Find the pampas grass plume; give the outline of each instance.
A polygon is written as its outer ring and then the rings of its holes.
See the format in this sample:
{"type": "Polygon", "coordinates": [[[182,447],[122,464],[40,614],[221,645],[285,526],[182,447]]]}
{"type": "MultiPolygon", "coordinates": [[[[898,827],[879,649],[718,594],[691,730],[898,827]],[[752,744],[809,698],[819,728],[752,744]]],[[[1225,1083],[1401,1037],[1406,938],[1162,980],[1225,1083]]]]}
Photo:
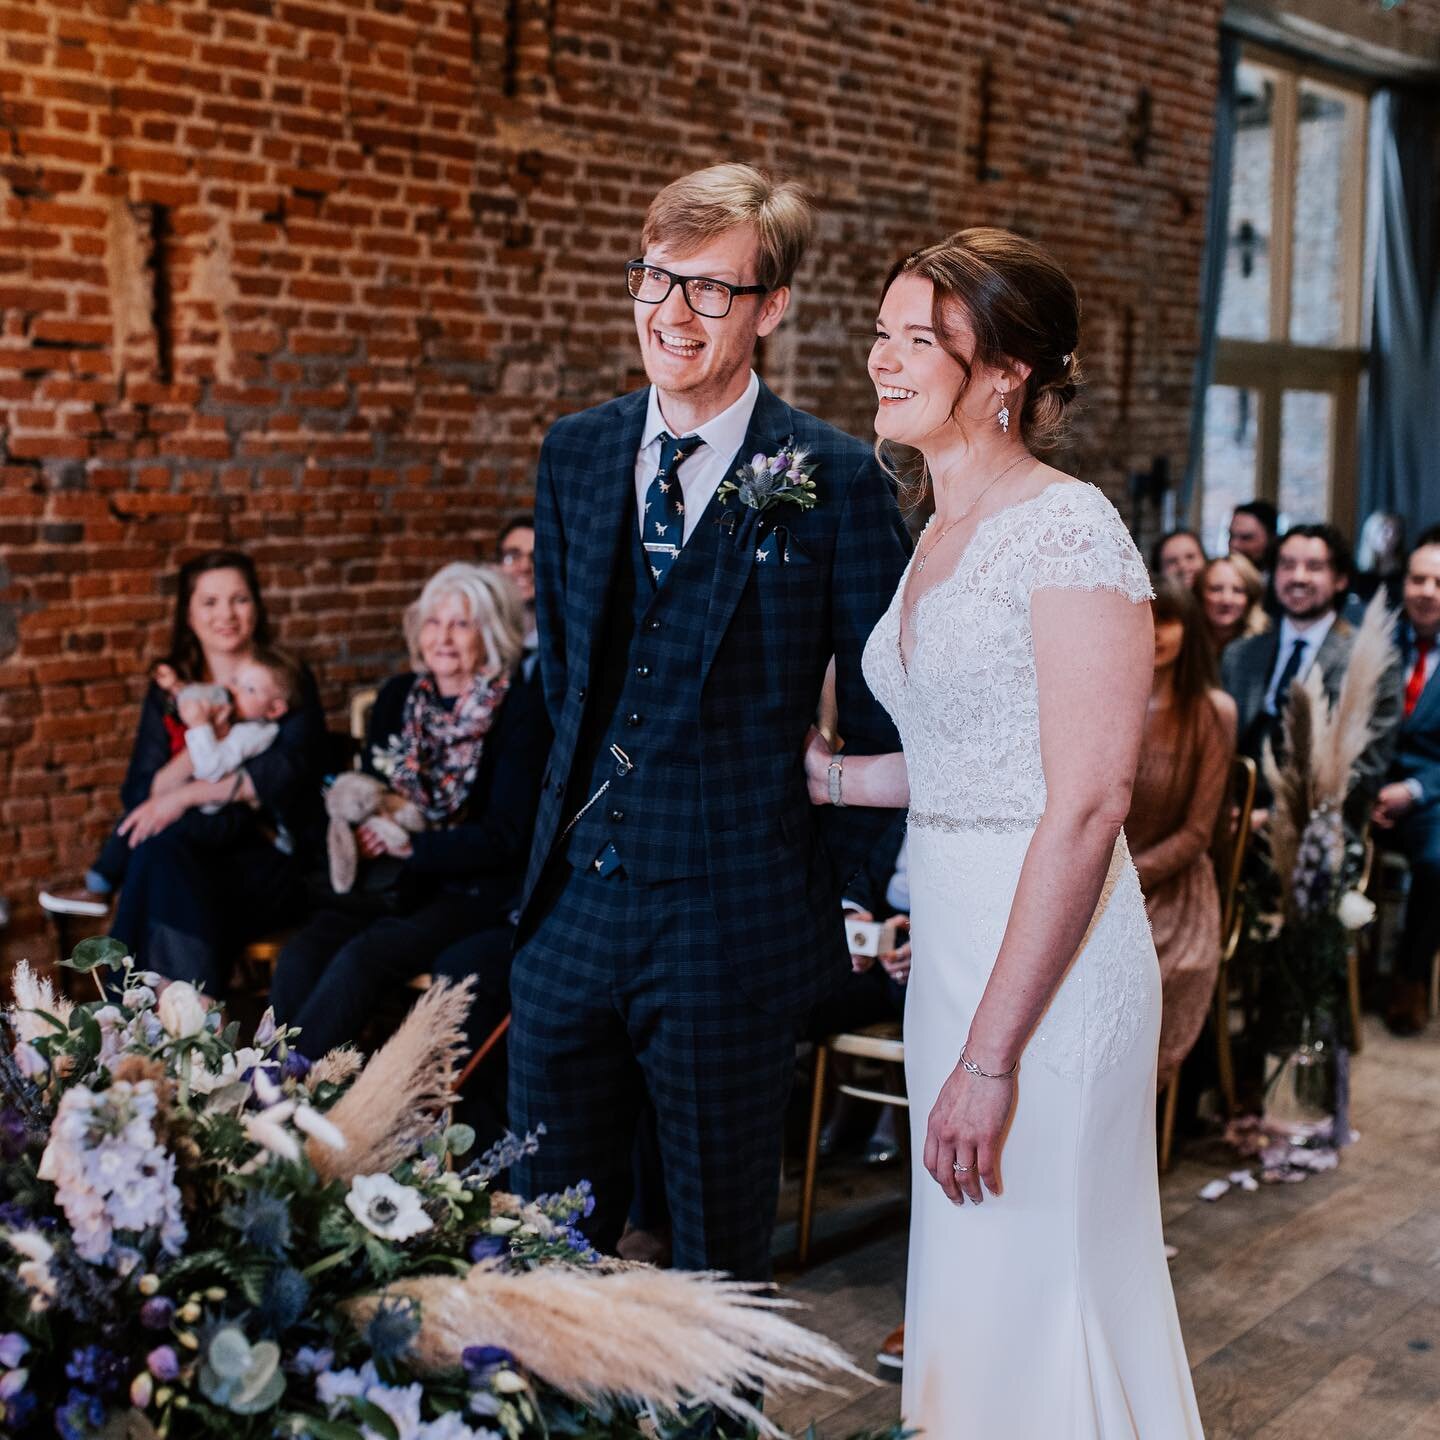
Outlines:
{"type": "Polygon", "coordinates": [[[36,975],[27,960],[21,959],[15,967],[12,982],[13,1005],[10,1012],[10,1020],[19,1040],[27,1042],[57,1034],[55,1027],[40,1014],[28,1012],[43,1012],[67,1026],[73,1009],[72,1002],[56,992],[50,980],[36,975]]]}
{"type": "Polygon", "coordinates": [[[411,1155],[419,1142],[435,1127],[437,1116],[449,1102],[459,1060],[466,1044],[464,1024],[472,999],[474,980],[469,978],[457,985],[438,980],[425,991],[391,1039],[368,1062],[345,1094],[325,1114],[343,1135],[347,1146],[341,1151],[312,1139],[307,1146],[308,1157],[322,1178],[347,1180],[361,1174],[388,1173],[397,1163],[411,1155]]]}
{"type": "MultiPolygon", "coordinates": [[[[421,1306],[421,1326],[410,1359],[421,1372],[435,1373],[459,1367],[465,1347],[480,1344],[503,1346],[530,1373],[585,1404],[620,1398],[672,1412],[696,1400],[744,1418],[772,1437],[780,1432],[736,1392],[765,1386],[826,1388],[813,1371],[833,1368],[861,1375],[832,1343],[778,1314],[791,1304],[761,1292],[766,1288],[706,1274],[631,1267],[601,1273],[558,1265],[516,1275],[481,1263],[463,1277],[421,1277],[395,1282],[384,1295],[414,1298],[421,1306]]],[[[351,1321],[363,1326],[383,1298],[375,1295],[353,1303],[351,1321]]]]}

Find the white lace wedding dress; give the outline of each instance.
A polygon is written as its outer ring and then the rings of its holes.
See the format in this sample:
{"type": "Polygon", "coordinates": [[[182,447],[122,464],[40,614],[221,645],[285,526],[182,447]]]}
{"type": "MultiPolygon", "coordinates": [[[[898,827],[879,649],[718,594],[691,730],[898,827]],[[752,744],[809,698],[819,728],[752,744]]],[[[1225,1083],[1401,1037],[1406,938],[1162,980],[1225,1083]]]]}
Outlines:
{"type": "Polygon", "coordinates": [[[1116,511],[1094,486],[1061,482],[983,521],[954,573],[921,596],[906,632],[914,645],[908,669],[899,644],[903,583],[865,648],[864,675],[900,730],[909,777],[913,966],[906,1005],[905,1044],[914,1169],[902,1408],[904,1422],[932,1440],[1189,1440],[1202,1434],[1163,1251],[1153,1122],[1161,983],[1138,881],[1122,836],[1087,937],[1021,1057],[1016,1113],[1002,1153],[1003,1197],[955,1208],[921,1164],[928,1114],[958,1055],[999,948],[1027,847],[1046,803],[1030,613],[1030,596],[1042,588],[1111,589],[1140,604],[1152,594],[1146,570],[1116,511]]]}

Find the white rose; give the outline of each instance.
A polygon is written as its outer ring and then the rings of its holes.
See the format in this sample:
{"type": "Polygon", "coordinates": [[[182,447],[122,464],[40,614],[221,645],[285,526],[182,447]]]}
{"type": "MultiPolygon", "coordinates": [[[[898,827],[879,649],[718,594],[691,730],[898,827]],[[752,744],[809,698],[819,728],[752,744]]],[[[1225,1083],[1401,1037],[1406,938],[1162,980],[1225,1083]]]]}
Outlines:
{"type": "Polygon", "coordinates": [[[1354,931],[1361,930],[1372,922],[1376,914],[1376,905],[1367,897],[1358,891],[1350,890],[1343,895],[1338,908],[1338,917],[1341,923],[1347,930],[1354,931]]]}
{"type": "Polygon", "coordinates": [[[177,981],[166,987],[158,1001],[158,1014],[165,1031],[174,1039],[183,1039],[195,1036],[203,1031],[207,1009],[198,991],[189,982],[177,981]]]}

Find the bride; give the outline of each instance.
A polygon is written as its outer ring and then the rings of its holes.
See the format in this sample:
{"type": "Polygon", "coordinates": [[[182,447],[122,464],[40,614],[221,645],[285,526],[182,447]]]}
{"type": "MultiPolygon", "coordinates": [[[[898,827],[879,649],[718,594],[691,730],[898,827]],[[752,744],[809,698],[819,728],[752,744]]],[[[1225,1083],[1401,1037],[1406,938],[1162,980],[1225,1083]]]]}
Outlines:
{"type": "Polygon", "coordinates": [[[1202,1434],[1163,1251],[1153,1128],[1160,974],[1123,829],[1151,683],[1153,637],[1147,572],[1119,516],[1100,491],[1045,464],[1035,454],[1054,441],[1077,382],[1078,300],[1069,278],[1043,249],[1006,231],[972,228],[909,256],[888,277],[868,368],[880,399],[875,427],[886,449],[919,463],[934,486],[935,513],[864,656],[865,677],[900,729],[903,754],[843,758],[812,735],[805,762],[815,803],[909,807],[913,967],[906,1004],[905,1045],[915,1166],[902,1405],[904,1423],[935,1440],[982,1435],[1015,1440],[1185,1440],[1202,1434]]]}

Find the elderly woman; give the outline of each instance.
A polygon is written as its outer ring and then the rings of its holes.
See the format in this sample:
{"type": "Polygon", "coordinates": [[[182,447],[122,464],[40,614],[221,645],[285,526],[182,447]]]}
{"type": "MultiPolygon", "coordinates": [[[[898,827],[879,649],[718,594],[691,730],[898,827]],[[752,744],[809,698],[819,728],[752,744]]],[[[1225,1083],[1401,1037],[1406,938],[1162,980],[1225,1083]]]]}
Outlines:
{"type": "MultiPolygon", "coordinates": [[[[167,789],[163,779],[177,750],[185,747],[172,690],[153,680],[145,695],[130,763],[120,792],[126,815],[97,862],[122,889],[111,929],[148,967],[170,977],[203,983],[211,994],[224,993],[236,951],[249,941],[296,920],[304,909],[302,851],[318,831],[317,790],[323,769],[325,725],[313,676],[299,666],[298,694],[268,747],[219,780],[189,780],[167,789]]],[[[244,553],[217,550],[188,561],[180,570],[170,650],[162,670],[175,682],[211,684],[231,690],[249,662],[271,638],[255,567],[244,553]]]]}
{"type": "Polygon", "coordinates": [[[1207,630],[1217,657],[1234,639],[1264,633],[1269,627],[1270,621],[1264,607],[1265,583],[1261,573],[1247,557],[1237,552],[1208,561],[1195,584],[1195,591],[1201,603],[1207,630]]]}
{"type": "Polygon", "coordinates": [[[456,562],[435,573],[407,613],[404,627],[414,670],[388,680],[376,699],[362,765],[423,811],[429,828],[395,845],[363,825],[358,839],[369,864],[395,872],[384,914],[354,903],[323,908],[281,953],[271,994],[278,1019],[301,1027],[300,1049],[311,1056],[356,1039],[378,1001],[416,974],[483,967],[472,1033],[507,1013],[511,919],[522,885],[550,733],[538,684],[520,675],[524,621],[514,589],[498,568],[456,562]]]}

